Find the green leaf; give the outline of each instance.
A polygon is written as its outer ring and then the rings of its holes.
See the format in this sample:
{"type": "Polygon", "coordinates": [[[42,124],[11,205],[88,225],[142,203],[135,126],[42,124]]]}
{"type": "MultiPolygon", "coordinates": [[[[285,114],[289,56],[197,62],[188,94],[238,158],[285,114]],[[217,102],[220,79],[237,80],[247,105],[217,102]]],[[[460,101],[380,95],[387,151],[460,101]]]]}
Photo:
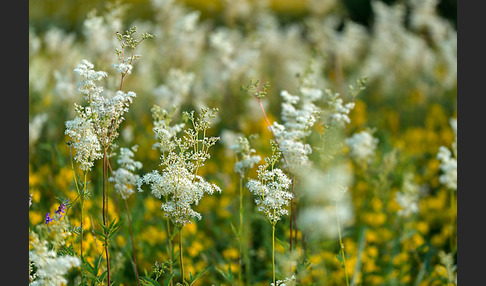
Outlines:
{"type": "Polygon", "coordinates": [[[189,270],[190,278],[190,283],[191,281],[190,285],[193,285],[194,282],[205,274],[211,267],[212,266],[210,266],[206,268],[197,274],[193,277],[192,276],[189,270]]]}
{"type": "Polygon", "coordinates": [[[163,285],[166,286],[168,286],[170,283],[174,275],[174,273],[172,273],[163,281],[163,285]]]}
{"type": "Polygon", "coordinates": [[[231,270],[231,268],[229,265],[228,268],[227,273],[226,273],[220,269],[218,268],[215,269],[230,283],[233,283],[234,279],[234,276],[231,270]]]}
{"type": "Polygon", "coordinates": [[[160,284],[155,280],[149,277],[140,277],[141,284],[145,286],[160,286],[160,284]]]}
{"type": "Polygon", "coordinates": [[[284,250],[289,250],[290,246],[288,242],[286,241],[284,241],[276,237],[275,236],[276,241],[286,249],[284,250]]]}
{"type": "Polygon", "coordinates": [[[230,226],[232,231],[235,236],[239,238],[239,230],[237,230],[237,228],[232,224],[234,223],[230,222],[230,226]]]}

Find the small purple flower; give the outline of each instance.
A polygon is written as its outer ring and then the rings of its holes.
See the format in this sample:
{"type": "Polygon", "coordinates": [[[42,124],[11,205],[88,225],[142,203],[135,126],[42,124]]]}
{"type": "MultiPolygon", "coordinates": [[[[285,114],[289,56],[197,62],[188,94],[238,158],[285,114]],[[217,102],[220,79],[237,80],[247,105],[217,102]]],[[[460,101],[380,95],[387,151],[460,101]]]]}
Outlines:
{"type": "Polygon", "coordinates": [[[61,215],[62,217],[61,213],[65,213],[66,207],[67,200],[66,203],[61,203],[57,210],[56,209],[55,213],[61,215]]]}
{"type": "Polygon", "coordinates": [[[53,218],[50,217],[50,213],[47,213],[45,219],[45,224],[50,224],[48,223],[53,221],[53,218]]]}

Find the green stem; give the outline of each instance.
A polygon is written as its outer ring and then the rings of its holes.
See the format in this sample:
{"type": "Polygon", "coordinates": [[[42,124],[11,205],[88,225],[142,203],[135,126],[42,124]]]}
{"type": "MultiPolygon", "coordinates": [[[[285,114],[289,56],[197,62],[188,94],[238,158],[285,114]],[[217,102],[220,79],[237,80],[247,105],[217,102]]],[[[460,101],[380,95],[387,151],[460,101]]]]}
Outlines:
{"type": "MultiPolygon", "coordinates": [[[[107,155],[106,148],[104,148],[103,165],[103,218],[103,224],[106,228],[106,220],[107,204],[108,202],[106,186],[107,176],[107,155]]],[[[107,234],[105,230],[104,235],[105,233],[104,244],[105,252],[107,268],[107,285],[111,285],[110,280],[110,269],[109,256],[108,243],[107,234]]]]}
{"type": "Polygon", "coordinates": [[[131,238],[132,248],[134,264],[134,270],[136,277],[137,281],[137,285],[140,286],[140,281],[138,272],[137,267],[136,257],[134,241],[132,226],[129,211],[127,200],[125,200],[124,199],[126,208],[128,221],[129,222],[129,226],[131,238]]]}
{"type": "MultiPolygon", "coordinates": [[[[170,259],[171,262],[173,262],[173,250],[171,238],[172,236],[171,234],[170,221],[168,217],[166,221],[167,223],[168,243],[169,247],[168,252],[170,259]]],[[[169,268],[170,274],[172,274],[173,273],[172,264],[173,263],[170,263],[169,268]]],[[[171,279],[170,284],[172,286],[173,286],[173,282],[171,279]]]]}
{"type": "Polygon", "coordinates": [[[182,239],[182,227],[180,227],[179,230],[179,244],[180,262],[180,267],[182,278],[182,284],[183,286],[185,281],[184,276],[184,269],[183,262],[182,239]]]}
{"type": "Polygon", "coordinates": [[[277,286],[276,285],[275,270],[275,224],[272,224],[272,263],[273,281],[273,285],[277,286]]]}
{"type": "Polygon", "coordinates": [[[344,271],[345,273],[346,285],[349,286],[349,281],[347,272],[345,255],[344,248],[344,243],[343,245],[342,239],[340,227],[338,212],[337,213],[338,205],[336,201],[336,216],[338,229],[340,248],[340,250],[342,258],[344,271]]]}
{"type": "Polygon", "coordinates": [[[243,195],[242,188],[243,190],[242,184],[243,178],[244,177],[240,176],[240,183],[239,188],[240,186],[239,193],[239,219],[240,223],[239,236],[239,260],[240,270],[238,274],[238,285],[240,286],[242,285],[242,281],[241,276],[243,270],[242,267],[242,257],[243,249],[242,251],[243,245],[243,195]]]}

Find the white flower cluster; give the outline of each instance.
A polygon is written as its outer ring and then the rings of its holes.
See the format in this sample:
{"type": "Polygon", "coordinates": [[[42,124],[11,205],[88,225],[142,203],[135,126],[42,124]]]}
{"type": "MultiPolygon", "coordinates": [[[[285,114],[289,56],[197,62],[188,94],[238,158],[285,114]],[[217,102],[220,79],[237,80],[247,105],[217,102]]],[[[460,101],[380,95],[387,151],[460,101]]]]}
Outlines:
{"type": "Polygon", "coordinates": [[[56,251],[50,250],[47,246],[47,241],[43,240],[40,240],[37,234],[31,231],[32,239],[32,250],[29,251],[29,258],[36,268],[35,274],[31,276],[34,280],[28,285],[35,286],[49,285],[56,286],[66,285],[68,281],[65,277],[69,269],[80,266],[80,261],[78,257],[67,255],[57,256],[56,251]]]}
{"type": "Polygon", "coordinates": [[[269,284],[271,285],[269,286],[292,286],[296,285],[296,279],[295,275],[290,276],[292,277],[286,277],[285,279],[281,280],[277,280],[275,285],[273,282],[269,284]]]}
{"type": "Polygon", "coordinates": [[[457,190],[457,120],[453,118],[450,121],[451,126],[455,134],[455,140],[452,146],[452,152],[444,146],[439,146],[439,151],[437,155],[438,160],[440,160],[440,169],[442,173],[439,178],[439,181],[448,188],[453,190],[457,190]]]}
{"type": "Polygon", "coordinates": [[[440,260],[440,263],[445,267],[447,276],[448,284],[449,285],[455,285],[457,286],[457,265],[454,265],[454,258],[453,253],[446,253],[442,250],[440,250],[438,255],[440,260]]]}
{"type": "Polygon", "coordinates": [[[351,110],[355,107],[355,102],[349,102],[344,105],[343,99],[341,98],[339,93],[332,93],[332,91],[328,89],[325,90],[327,97],[327,102],[329,106],[330,112],[329,118],[332,123],[339,125],[343,125],[350,122],[349,114],[351,110]]]}
{"type": "Polygon", "coordinates": [[[66,129],[65,134],[71,137],[72,142],[72,146],[75,148],[76,152],[74,159],[80,164],[80,168],[84,171],[89,171],[92,167],[94,165],[94,161],[103,157],[102,148],[99,142],[97,137],[94,132],[93,127],[91,123],[91,119],[87,119],[82,117],[77,116],[74,120],[68,121],[66,123],[66,129]]]}
{"type": "Polygon", "coordinates": [[[94,66],[86,60],[83,60],[74,71],[83,78],[78,84],[78,91],[85,96],[89,106],[85,107],[75,104],[76,116],[74,120],[67,121],[65,134],[71,137],[73,146],[76,150],[75,160],[81,164],[81,168],[85,171],[90,170],[93,165],[93,161],[102,157],[101,148],[109,148],[114,139],[118,136],[118,128],[120,124],[124,119],[123,114],[128,111],[128,107],[132,103],[135,93],[130,91],[126,93],[122,91],[117,91],[115,95],[109,98],[100,95],[104,88],[96,86],[96,82],[107,76],[105,72],[93,70],[94,66]]]}
{"type": "Polygon", "coordinates": [[[289,205],[293,195],[288,190],[293,182],[285,175],[281,169],[276,168],[272,170],[267,170],[265,165],[260,165],[258,172],[258,180],[252,179],[251,178],[247,184],[247,188],[255,195],[255,202],[260,212],[261,211],[266,215],[270,222],[274,225],[280,220],[282,215],[288,215],[289,211],[284,207],[289,205]]]}
{"type": "Polygon", "coordinates": [[[122,63],[114,64],[113,65],[113,66],[117,71],[123,75],[131,74],[131,73],[133,66],[131,64],[124,62],[120,62],[122,63]]]}
{"type": "Polygon", "coordinates": [[[409,173],[404,176],[404,179],[402,185],[401,191],[396,193],[395,200],[400,206],[402,208],[398,211],[398,215],[404,217],[408,217],[413,214],[418,213],[419,209],[418,204],[420,192],[419,186],[413,182],[413,174],[409,173]]]}
{"type": "Polygon", "coordinates": [[[221,189],[217,185],[207,182],[202,176],[195,175],[186,168],[184,168],[182,163],[175,162],[167,166],[161,174],[155,170],[143,176],[139,181],[139,190],[142,191],[141,186],[144,183],[149,185],[151,189],[151,193],[160,200],[163,196],[166,200],[161,207],[167,217],[169,217],[177,226],[183,226],[188,223],[191,223],[192,219],[196,218],[200,220],[202,218],[201,214],[192,209],[192,204],[197,205],[205,193],[212,195],[215,191],[221,193],[221,189]]]}
{"type": "Polygon", "coordinates": [[[109,178],[109,181],[114,182],[116,191],[121,195],[124,200],[128,199],[130,195],[135,192],[133,188],[138,182],[141,176],[133,173],[137,170],[142,168],[142,163],[138,161],[133,161],[134,153],[138,148],[137,144],[130,149],[128,148],[121,148],[119,157],[117,161],[120,167],[113,172],[113,176],[109,178]]]}
{"type": "MultiPolygon", "coordinates": [[[[190,223],[194,218],[201,219],[201,215],[192,209],[192,204],[197,205],[202,198],[204,193],[211,194],[222,191],[216,184],[207,182],[203,177],[197,175],[198,169],[203,166],[206,159],[211,158],[207,150],[216,143],[219,137],[205,137],[208,128],[210,124],[208,119],[214,117],[216,110],[209,114],[209,109],[203,109],[198,118],[194,118],[194,113],[185,113],[182,115],[188,118],[192,123],[193,128],[188,128],[184,130],[185,135],[181,138],[174,136],[165,136],[166,132],[161,132],[161,130],[154,128],[159,141],[160,146],[164,146],[163,153],[161,157],[161,164],[164,168],[160,173],[156,170],[144,175],[137,183],[139,191],[143,191],[141,187],[144,183],[150,186],[151,192],[154,196],[160,199],[165,199],[161,206],[165,216],[169,217],[177,227],[182,228],[185,224],[190,223]],[[203,133],[203,139],[200,138],[200,133],[203,133]]],[[[164,110],[157,106],[152,109],[155,123],[162,122],[170,123],[172,114],[164,110]]]]}
{"type": "Polygon", "coordinates": [[[235,163],[234,168],[235,173],[239,173],[242,178],[246,171],[250,169],[256,164],[257,164],[261,161],[261,157],[258,155],[251,155],[256,152],[254,149],[250,148],[250,145],[248,139],[244,137],[239,137],[236,144],[230,146],[230,149],[234,151],[241,158],[235,163]]]}
{"type": "Polygon", "coordinates": [[[153,122],[154,124],[153,131],[155,135],[155,140],[158,140],[153,146],[154,149],[159,149],[163,153],[174,149],[176,142],[172,139],[184,128],[185,124],[183,123],[176,124],[171,126],[172,117],[176,109],[175,106],[170,112],[164,109],[157,105],[152,108],[153,122]]]}
{"type": "Polygon", "coordinates": [[[271,127],[284,158],[284,168],[293,173],[298,169],[305,165],[309,164],[308,156],[312,151],[311,145],[303,143],[305,138],[310,135],[311,129],[315,123],[320,109],[313,103],[320,99],[323,91],[305,86],[300,88],[300,96],[291,95],[288,91],[284,90],[280,93],[283,100],[282,105],[281,117],[284,124],[282,125],[276,122],[271,127]]]}
{"type": "Polygon", "coordinates": [[[378,139],[373,137],[368,131],[362,131],[358,133],[355,133],[352,137],[345,139],[345,143],[349,146],[350,150],[350,154],[357,162],[366,164],[371,162],[379,141],[378,139]]]}

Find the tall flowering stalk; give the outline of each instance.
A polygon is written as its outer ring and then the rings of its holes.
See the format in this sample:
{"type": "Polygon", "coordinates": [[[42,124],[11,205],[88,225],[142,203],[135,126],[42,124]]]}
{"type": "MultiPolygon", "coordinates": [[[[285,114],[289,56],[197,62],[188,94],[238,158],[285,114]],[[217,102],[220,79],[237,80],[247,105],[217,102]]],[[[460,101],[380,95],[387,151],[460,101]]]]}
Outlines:
{"type": "Polygon", "coordinates": [[[182,127],[175,129],[169,127],[171,119],[168,112],[155,104],[152,110],[155,125],[154,130],[158,143],[154,146],[162,151],[161,164],[162,169],[160,173],[156,170],[146,174],[138,181],[138,191],[142,191],[142,184],[149,184],[153,196],[164,200],[161,207],[164,213],[176,227],[179,233],[179,254],[181,277],[181,284],[185,282],[183,258],[182,233],[183,227],[194,219],[201,219],[202,215],[193,209],[191,205],[197,205],[205,193],[210,194],[222,191],[217,185],[210,183],[204,178],[198,174],[199,168],[203,167],[206,160],[210,158],[209,149],[218,141],[220,137],[207,137],[207,131],[210,127],[210,119],[215,117],[216,109],[203,108],[196,118],[194,112],[183,112],[183,118],[190,123],[190,127],[183,129],[183,135],[179,137],[177,133],[182,127]]]}
{"type": "Polygon", "coordinates": [[[292,193],[288,191],[291,185],[291,181],[280,168],[275,168],[275,164],[279,161],[281,154],[275,142],[271,140],[272,156],[265,159],[265,163],[259,166],[257,173],[258,180],[250,179],[246,187],[255,195],[255,202],[258,207],[258,210],[264,213],[272,226],[272,264],[273,284],[276,285],[275,268],[275,231],[276,225],[283,215],[287,215],[290,213],[287,209],[293,197],[292,193]]]}
{"type": "Polygon", "coordinates": [[[137,161],[133,161],[134,154],[137,150],[138,146],[136,145],[130,149],[126,148],[121,148],[119,158],[117,162],[120,167],[112,173],[112,177],[109,178],[109,181],[114,182],[116,191],[118,192],[123,199],[126,209],[127,217],[129,225],[132,246],[133,258],[134,265],[133,266],[137,281],[137,284],[140,286],[140,281],[137,266],[136,254],[132,226],[129,209],[127,201],[131,194],[135,193],[134,187],[138,182],[140,176],[133,173],[137,170],[142,168],[142,163],[137,161]]]}
{"type": "MultiPolygon", "coordinates": [[[[229,147],[236,153],[236,162],[234,166],[234,170],[239,176],[239,229],[238,233],[239,237],[239,260],[240,270],[238,274],[238,285],[242,285],[242,268],[243,246],[244,237],[243,232],[243,217],[244,213],[243,202],[243,181],[246,174],[248,170],[261,161],[261,157],[257,155],[251,155],[256,152],[254,149],[250,148],[249,140],[244,137],[239,137],[237,143],[229,147]]],[[[249,266],[247,263],[246,267],[248,270],[249,266]]]]}
{"type": "Polygon", "coordinates": [[[108,201],[107,184],[108,176],[107,171],[109,163],[108,158],[114,146],[114,141],[118,136],[119,125],[125,120],[123,116],[128,110],[136,95],[133,91],[122,92],[124,77],[132,71],[132,62],[141,56],[133,54],[134,49],[143,39],[154,38],[152,34],[142,33],[142,40],[136,40],[132,36],[136,31],[136,26],[122,34],[116,33],[121,48],[115,50],[120,62],[113,65],[116,70],[121,73],[121,81],[120,88],[113,96],[107,97],[102,96],[103,89],[95,83],[108,76],[105,71],[94,71],[94,65],[87,60],[83,60],[74,71],[81,78],[77,91],[84,96],[88,106],[75,105],[76,116],[74,120],[66,122],[66,135],[71,136],[71,143],[76,150],[75,160],[80,164],[80,168],[86,173],[93,167],[94,161],[103,158],[103,201],[102,214],[105,239],[104,243],[107,268],[107,281],[110,286],[110,272],[107,224],[107,209],[108,201]],[[125,57],[125,49],[131,49],[131,56],[125,57]]]}
{"type": "Polygon", "coordinates": [[[276,122],[270,124],[262,103],[262,99],[266,96],[266,91],[269,85],[266,82],[259,90],[258,81],[252,82],[246,87],[241,89],[252,95],[257,99],[270,131],[278,147],[282,154],[283,162],[283,168],[290,176],[292,183],[291,188],[292,196],[290,207],[290,252],[293,248],[293,236],[296,219],[294,207],[295,191],[295,182],[297,170],[305,166],[311,164],[308,157],[312,151],[311,146],[305,142],[311,131],[319,115],[320,110],[314,103],[322,98],[322,91],[314,88],[315,84],[312,77],[316,73],[315,61],[312,61],[310,66],[306,73],[301,79],[299,91],[300,95],[293,95],[284,89],[280,94],[282,101],[281,108],[282,106],[281,116],[283,124],[276,122]]]}

